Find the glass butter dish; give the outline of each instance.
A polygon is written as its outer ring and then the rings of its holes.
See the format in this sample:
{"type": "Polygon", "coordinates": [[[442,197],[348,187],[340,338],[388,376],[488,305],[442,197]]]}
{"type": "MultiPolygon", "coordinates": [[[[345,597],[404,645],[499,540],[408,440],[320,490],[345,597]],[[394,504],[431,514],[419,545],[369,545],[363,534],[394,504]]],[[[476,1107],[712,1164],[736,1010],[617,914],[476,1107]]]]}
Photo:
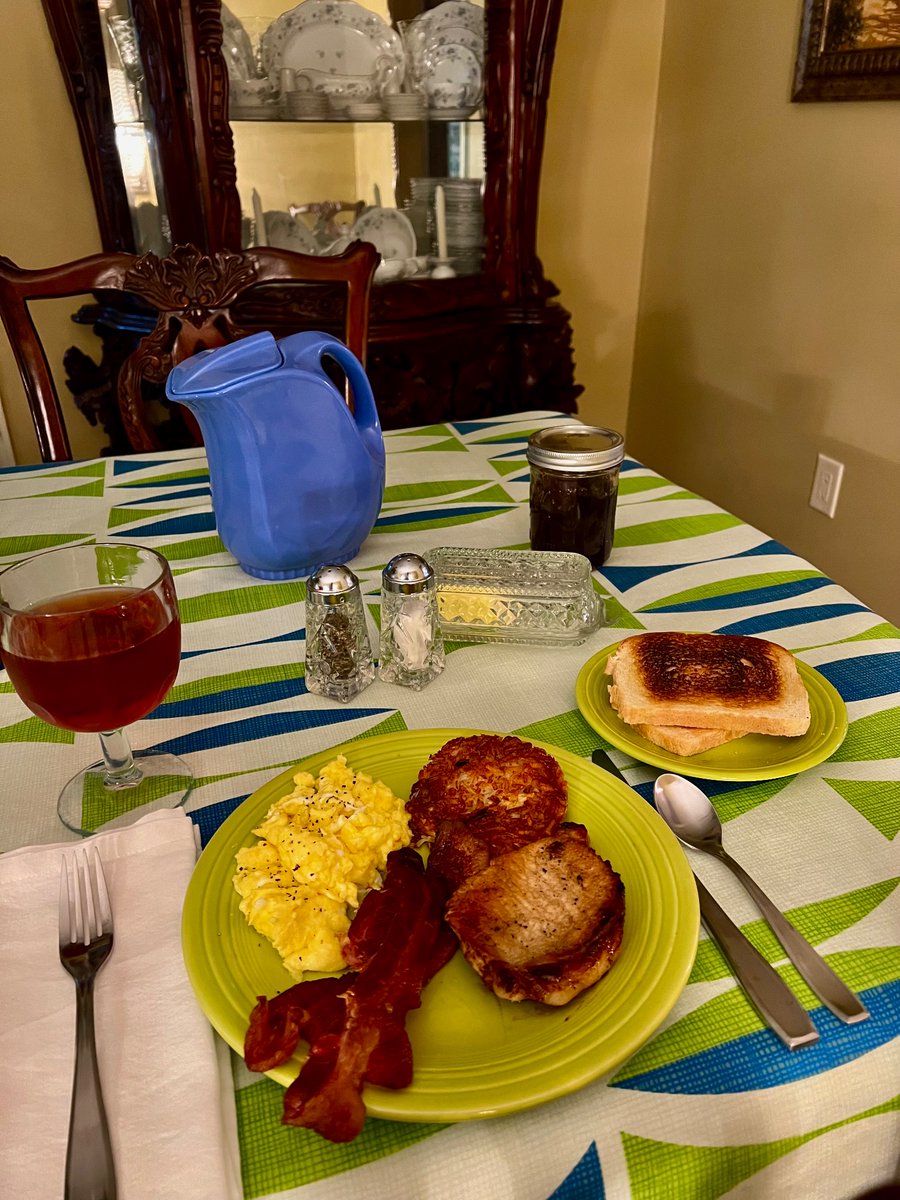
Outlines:
{"type": "Polygon", "coordinates": [[[444,638],[457,641],[480,642],[500,641],[548,645],[578,645],[601,624],[604,603],[592,586],[591,564],[583,554],[565,552],[476,549],[460,547],[438,547],[426,556],[435,573],[439,617],[444,638]]]}

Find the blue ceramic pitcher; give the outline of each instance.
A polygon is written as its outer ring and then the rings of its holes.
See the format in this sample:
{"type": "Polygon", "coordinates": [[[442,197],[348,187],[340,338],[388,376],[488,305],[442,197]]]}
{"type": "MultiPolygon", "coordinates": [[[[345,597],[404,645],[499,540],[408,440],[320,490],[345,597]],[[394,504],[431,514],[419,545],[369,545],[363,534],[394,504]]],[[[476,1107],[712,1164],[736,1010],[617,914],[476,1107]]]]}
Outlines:
{"type": "Polygon", "coordinates": [[[325,563],[351,561],[373,527],[382,502],[385,476],[385,448],[371,387],[360,362],[343,343],[320,332],[297,333],[278,341],[266,331],[219,348],[201,352],[173,368],[166,383],[167,398],[189,408],[199,423],[208,456],[213,506],[220,538],[248,574],[265,579],[287,579],[306,575],[325,563]],[[326,355],[336,361],[346,374],[354,401],[353,413],[322,367],[326,355]]]}

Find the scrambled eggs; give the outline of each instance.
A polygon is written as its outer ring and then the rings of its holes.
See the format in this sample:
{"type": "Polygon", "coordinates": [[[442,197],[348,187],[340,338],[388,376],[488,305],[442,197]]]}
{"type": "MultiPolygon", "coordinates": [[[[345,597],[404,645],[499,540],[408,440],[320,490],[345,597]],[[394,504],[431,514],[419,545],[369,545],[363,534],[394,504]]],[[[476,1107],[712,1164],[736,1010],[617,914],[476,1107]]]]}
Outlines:
{"type": "Polygon", "coordinates": [[[237,852],[234,885],[241,898],[240,908],[250,925],[272,942],[292,977],[300,981],[306,972],[337,972],[345,967],[340,947],[364,892],[379,885],[389,851],[409,845],[410,834],[404,801],[394,795],[386,785],[348,767],[343,754],[323,767],[318,777],[302,771],[294,775],[295,790],[272,805],[264,821],[252,832],[262,840],[237,852]]]}

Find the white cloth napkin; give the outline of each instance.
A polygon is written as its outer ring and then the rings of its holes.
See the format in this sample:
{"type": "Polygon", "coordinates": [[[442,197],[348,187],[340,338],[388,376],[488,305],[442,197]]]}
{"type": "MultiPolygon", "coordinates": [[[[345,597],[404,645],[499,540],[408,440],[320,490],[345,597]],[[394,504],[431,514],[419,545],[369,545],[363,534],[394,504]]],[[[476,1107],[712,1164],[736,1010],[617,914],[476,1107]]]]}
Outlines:
{"type": "MultiPolygon", "coordinates": [[[[114,915],[115,945],[95,984],[95,1019],[99,1065],[121,1200],[240,1198],[241,1193],[233,1087],[227,1049],[208,1024],[191,989],[181,954],[181,907],[198,852],[193,824],[183,810],[154,812],[128,828],[96,835],[114,915]]],[[[75,985],[58,960],[58,893],[61,855],[73,845],[24,847],[0,858],[0,1197],[59,1200],[63,1193],[75,1040],[75,985]]]]}

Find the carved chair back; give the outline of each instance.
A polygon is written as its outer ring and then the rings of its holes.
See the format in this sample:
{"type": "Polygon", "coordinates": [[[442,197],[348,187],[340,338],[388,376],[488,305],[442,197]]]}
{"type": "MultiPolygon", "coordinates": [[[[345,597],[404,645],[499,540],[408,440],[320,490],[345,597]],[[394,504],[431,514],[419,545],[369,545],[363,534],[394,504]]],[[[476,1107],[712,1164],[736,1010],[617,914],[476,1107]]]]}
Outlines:
{"type": "MultiPolygon", "coordinates": [[[[346,290],[343,327],[344,341],[364,365],[367,345],[371,283],[380,257],[371,243],[355,242],[342,255],[326,256],[304,255],[273,248],[250,248],[240,252],[221,251],[207,256],[192,245],[179,246],[163,259],[151,253],[141,257],[122,253],[98,254],[55,267],[33,270],[22,269],[0,256],[0,313],[22,377],[43,462],[65,461],[73,457],[63,412],[43,345],[28,307],[31,301],[95,293],[127,292],[158,311],[156,324],[123,363],[116,385],[118,408],[128,441],[134,451],[154,451],[164,446],[147,404],[147,385],[163,386],[171,367],[199,350],[221,345],[257,330],[238,325],[231,310],[250,290],[265,284],[343,284],[346,290]]],[[[200,445],[200,432],[191,418],[187,423],[190,441],[200,445]]]]}

